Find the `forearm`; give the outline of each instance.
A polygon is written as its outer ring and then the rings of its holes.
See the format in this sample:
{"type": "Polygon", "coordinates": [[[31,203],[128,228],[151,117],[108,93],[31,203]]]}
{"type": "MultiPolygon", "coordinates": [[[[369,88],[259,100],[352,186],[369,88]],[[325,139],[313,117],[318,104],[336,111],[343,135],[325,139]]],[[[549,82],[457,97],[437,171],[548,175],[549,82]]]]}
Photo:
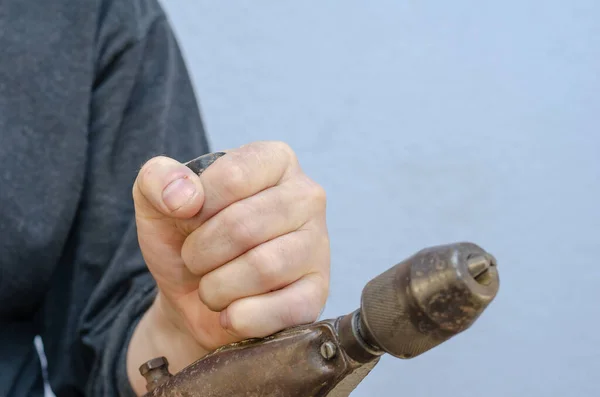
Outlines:
{"type": "Polygon", "coordinates": [[[138,324],[129,343],[127,355],[127,374],[133,389],[138,397],[146,393],[146,382],[139,372],[139,367],[147,361],[153,358],[163,356],[169,360],[169,368],[172,373],[177,372],[208,353],[208,350],[200,346],[189,333],[177,326],[166,316],[164,304],[159,294],[156,300],[144,315],[138,324]]]}

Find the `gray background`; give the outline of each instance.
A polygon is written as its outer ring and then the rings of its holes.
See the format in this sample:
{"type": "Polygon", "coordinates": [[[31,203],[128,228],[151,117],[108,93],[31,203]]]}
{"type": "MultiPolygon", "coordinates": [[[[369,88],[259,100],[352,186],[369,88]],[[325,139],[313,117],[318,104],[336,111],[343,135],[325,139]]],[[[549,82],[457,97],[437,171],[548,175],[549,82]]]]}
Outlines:
{"type": "Polygon", "coordinates": [[[328,216],[332,245],[332,287],[325,317],[336,316],[356,308],[364,282],[405,257],[426,246],[461,240],[472,240],[497,255],[503,285],[496,301],[472,329],[425,355],[406,361],[387,358],[353,395],[358,396],[600,396],[599,282],[600,214],[600,138],[598,116],[600,108],[600,1],[575,1],[383,1],[277,2],[164,0],[187,58],[214,149],[228,148],[263,139],[285,140],[296,150],[307,173],[326,188],[329,199],[328,216]]]}

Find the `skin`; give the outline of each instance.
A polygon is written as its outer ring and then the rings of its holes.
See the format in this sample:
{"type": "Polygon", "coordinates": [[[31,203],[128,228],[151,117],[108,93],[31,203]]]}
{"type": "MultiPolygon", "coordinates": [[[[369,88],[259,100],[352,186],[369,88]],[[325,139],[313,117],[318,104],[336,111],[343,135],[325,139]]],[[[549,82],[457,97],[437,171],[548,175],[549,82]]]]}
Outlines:
{"type": "Polygon", "coordinates": [[[157,356],[166,356],[173,374],[217,347],[252,337],[263,337],[289,327],[313,322],[317,319],[327,299],[329,284],[330,251],[326,220],[326,196],[323,188],[304,174],[292,149],[282,142],[256,142],[228,152],[213,164],[199,177],[181,163],[166,157],[156,157],[147,162],[139,172],[133,188],[139,243],[147,265],[159,288],[157,298],[138,324],[130,342],[127,359],[128,375],[136,394],[145,394],[145,381],[137,370],[142,363],[157,356]]]}

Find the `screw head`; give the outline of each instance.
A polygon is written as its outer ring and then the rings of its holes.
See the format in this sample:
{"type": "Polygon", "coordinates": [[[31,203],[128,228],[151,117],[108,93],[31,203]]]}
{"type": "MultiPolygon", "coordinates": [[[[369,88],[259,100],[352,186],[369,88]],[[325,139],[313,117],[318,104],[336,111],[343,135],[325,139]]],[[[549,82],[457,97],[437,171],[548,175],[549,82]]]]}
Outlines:
{"type": "Polygon", "coordinates": [[[329,360],[335,357],[337,350],[335,344],[330,341],[327,341],[322,344],[320,348],[320,352],[323,358],[329,360]]]}
{"type": "Polygon", "coordinates": [[[164,368],[168,367],[168,360],[164,357],[158,357],[153,359],[152,359],[143,364],[139,369],[141,375],[143,376],[145,375],[150,371],[154,369],[164,368]]]}

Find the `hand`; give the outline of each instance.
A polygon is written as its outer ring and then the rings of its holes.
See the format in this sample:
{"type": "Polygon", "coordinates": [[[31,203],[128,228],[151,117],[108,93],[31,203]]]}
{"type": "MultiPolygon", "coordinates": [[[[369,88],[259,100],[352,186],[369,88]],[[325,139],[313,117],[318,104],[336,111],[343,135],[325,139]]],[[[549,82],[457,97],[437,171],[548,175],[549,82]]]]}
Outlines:
{"type": "Polygon", "coordinates": [[[158,285],[159,293],[152,307],[140,322],[131,341],[128,354],[128,371],[136,392],[143,392],[145,383],[136,370],[145,360],[162,355],[169,359],[173,371],[177,371],[219,346],[251,337],[263,337],[286,328],[315,321],[324,305],[328,295],[330,255],[325,213],[326,201],[324,190],[303,173],[292,150],[285,144],[273,142],[258,142],[230,151],[214,163],[199,177],[184,165],[170,158],[158,157],[147,162],[140,171],[133,188],[139,243],[148,267],[158,285]]]}

